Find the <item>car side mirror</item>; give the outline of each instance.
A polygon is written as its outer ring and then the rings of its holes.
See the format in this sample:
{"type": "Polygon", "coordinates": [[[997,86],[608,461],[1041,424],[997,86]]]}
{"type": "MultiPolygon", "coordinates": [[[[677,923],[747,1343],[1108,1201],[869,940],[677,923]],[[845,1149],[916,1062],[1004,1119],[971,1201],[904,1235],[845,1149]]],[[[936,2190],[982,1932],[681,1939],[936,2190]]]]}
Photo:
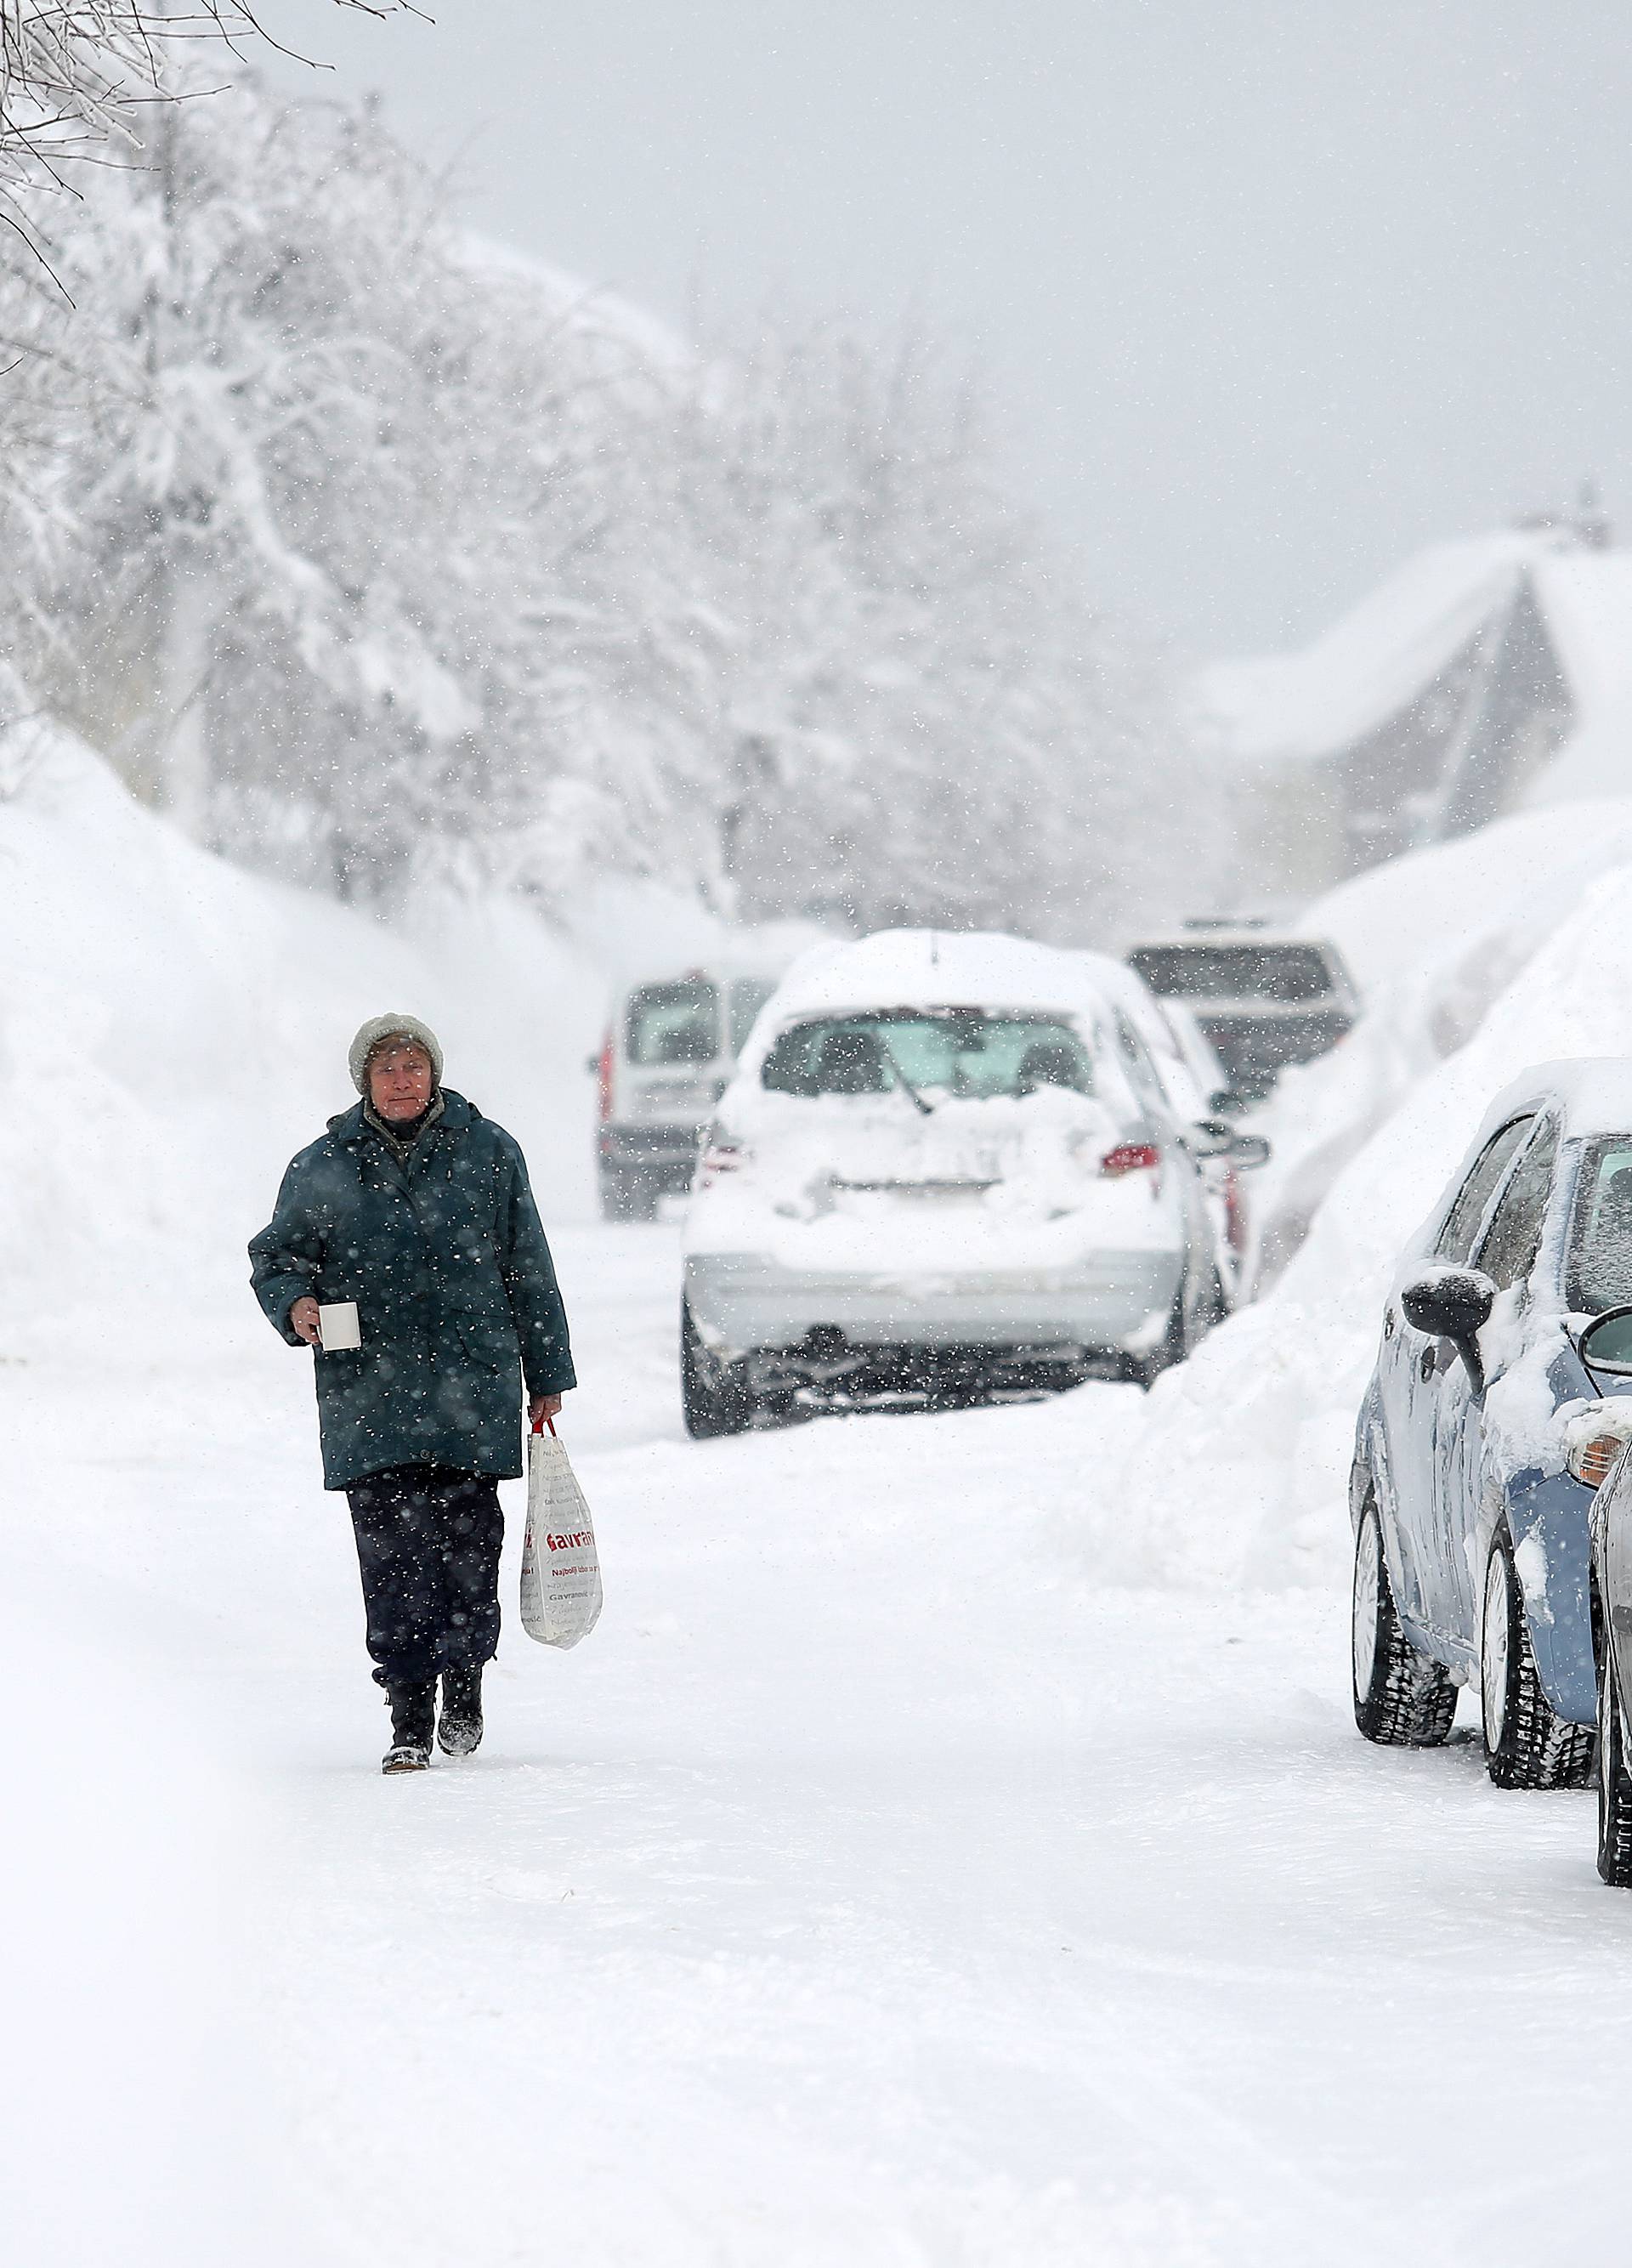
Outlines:
{"type": "Polygon", "coordinates": [[[1496,1297],[1496,1285],[1489,1276],[1472,1267],[1439,1264],[1426,1268],[1400,1291],[1400,1304],[1409,1324],[1424,1334],[1449,1339],[1464,1359],[1476,1391],[1483,1391],[1483,1375],[1476,1334],[1489,1319],[1496,1297]]]}
{"type": "Polygon", "coordinates": [[[1187,1146],[1197,1160],[1227,1159],[1233,1164],[1251,1170],[1268,1163],[1271,1153],[1269,1144],[1264,1138],[1240,1134],[1224,1119],[1215,1118],[1194,1122],[1187,1137],[1187,1146]]]}
{"type": "Polygon", "coordinates": [[[593,1076],[599,1072],[600,1063],[599,1054],[592,1054],[584,1058],[584,1070],[587,1074],[593,1076]]]}
{"type": "Polygon", "coordinates": [[[1621,1306],[1606,1310],[1584,1329],[1577,1341],[1577,1351],[1589,1368],[1614,1375],[1632,1375],[1632,1306],[1621,1306]]]}
{"type": "Polygon", "coordinates": [[[1215,1112],[1227,1117],[1239,1116],[1252,1107],[1249,1097],[1232,1087],[1225,1086],[1216,1091],[1209,1099],[1209,1107],[1215,1112]]]}

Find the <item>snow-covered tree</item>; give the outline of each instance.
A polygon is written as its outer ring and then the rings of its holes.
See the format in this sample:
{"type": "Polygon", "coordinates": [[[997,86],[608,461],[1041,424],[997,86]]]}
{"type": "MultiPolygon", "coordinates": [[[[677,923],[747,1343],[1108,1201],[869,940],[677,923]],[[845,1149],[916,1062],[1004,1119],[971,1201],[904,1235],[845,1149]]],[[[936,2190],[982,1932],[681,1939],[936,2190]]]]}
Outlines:
{"type": "MultiPolygon", "coordinates": [[[[42,193],[70,188],[77,167],[87,163],[142,163],[155,107],[202,89],[188,77],[185,59],[210,46],[237,53],[267,34],[250,0],[0,0],[0,217],[29,239],[42,193]]],[[[401,11],[407,0],[334,0],[337,5],[379,17],[401,11]]]]}
{"type": "Polygon", "coordinates": [[[239,856],[351,895],[386,894],[427,871],[564,899],[597,870],[659,873],[731,911],[1018,926],[1055,937],[1111,938],[1164,869],[1188,895],[1205,835],[1180,737],[1164,729],[1157,673],[1099,619],[1001,481],[973,381],[916,334],[886,347],[846,325],[768,323],[746,348],[695,354],[527,264],[482,252],[448,223],[440,188],[364,108],[280,105],[255,85],[155,112],[143,166],[101,171],[81,202],[58,208],[45,247],[72,304],[18,246],[0,273],[3,578],[27,681],[193,833],[239,856]]]}

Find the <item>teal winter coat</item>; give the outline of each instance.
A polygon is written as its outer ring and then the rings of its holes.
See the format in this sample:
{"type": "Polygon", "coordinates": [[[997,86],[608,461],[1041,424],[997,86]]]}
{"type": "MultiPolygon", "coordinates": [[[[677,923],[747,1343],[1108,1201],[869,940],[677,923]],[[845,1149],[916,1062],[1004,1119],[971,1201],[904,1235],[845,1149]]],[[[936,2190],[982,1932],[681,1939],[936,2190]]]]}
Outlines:
{"type": "Polygon", "coordinates": [[[298,1155],[285,1174],[273,1220],[249,1245],[254,1287],[268,1318],[291,1344],[301,1344],[288,1319],[298,1297],[358,1304],[362,1344],[357,1351],[313,1353],[326,1489],[342,1490],[373,1471],[418,1462],[503,1479],[521,1474],[522,1380],[530,1394],[561,1393],[576,1384],[564,1309],[519,1145],[462,1097],[445,1090],[443,1110],[401,1161],[358,1106],[330,1122],[327,1135],[298,1155]]]}

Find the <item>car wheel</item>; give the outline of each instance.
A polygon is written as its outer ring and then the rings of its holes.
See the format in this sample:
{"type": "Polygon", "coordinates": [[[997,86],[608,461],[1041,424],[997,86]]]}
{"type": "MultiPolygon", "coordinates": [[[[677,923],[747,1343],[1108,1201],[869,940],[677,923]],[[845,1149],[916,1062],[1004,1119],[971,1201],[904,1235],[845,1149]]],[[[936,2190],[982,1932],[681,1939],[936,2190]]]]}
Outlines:
{"type": "Polygon", "coordinates": [[[1211,1329],[1224,1319],[1228,1308],[1222,1282],[1215,1265],[1199,1284],[1187,1274],[1180,1289],[1162,1338],[1153,1351],[1133,1366],[1133,1379],[1148,1389],[1163,1373],[1184,1361],[1211,1329]]]}
{"type": "Polygon", "coordinates": [[[1496,1535],[1488,1562],[1481,1631],[1481,1690],[1482,1722],[1489,1776],[1496,1786],[1524,1791],[1586,1786],[1591,1778],[1595,1735],[1592,1727],[1576,1725],[1558,1717],[1545,1696],[1535,1664],[1511,1539],[1504,1529],[1496,1535]]]}
{"type": "Polygon", "coordinates": [[[1429,1747],[1444,1743],[1452,1729],[1458,1689],[1443,1665],[1417,1651],[1404,1636],[1392,1595],[1378,1509],[1374,1499],[1366,1503],[1356,1533],[1351,1603],[1352,1692],[1356,1726],[1365,1738],[1380,1745],[1429,1747]]]}
{"type": "Polygon", "coordinates": [[[680,1357],[682,1410],[687,1434],[695,1440],[739,1433],[749,1425],[754,1413],[754,1399],[727,1366],[720,1363],[702,1342],[691,1316],[688,1304],[682,1302],[680,1357]]]}
{"type": "Polygon", "coordinates": [[[1606,1648],[1599,1668],[1598,1750],[1598,1871],[1604,1882],[1614,1887],[1632,1887],[1632,1774],[1628,1774],[1624,1719],[1620,1701],[1614,1668],[1606,1648]]]}

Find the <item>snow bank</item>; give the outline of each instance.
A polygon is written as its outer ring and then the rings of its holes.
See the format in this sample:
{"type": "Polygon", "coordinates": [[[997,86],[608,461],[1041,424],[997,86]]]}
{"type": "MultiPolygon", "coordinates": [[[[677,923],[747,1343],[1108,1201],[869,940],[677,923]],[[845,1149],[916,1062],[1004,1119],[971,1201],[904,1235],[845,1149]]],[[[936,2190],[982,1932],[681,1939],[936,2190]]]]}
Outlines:
{"type": "Polygon", "coordinates": [[[1365,1011],[1350,1037],[1334,1054],[1286,1073],[1258,1123],[1272,1141],[1275,1155],[1254,1191],[1263,1227],[1258,1282],[1272,1282],[1300,1244],[1314,1211],[1343,1167],[1415,1085],[1470,1040],[1503,990],[1565,921],[1599,876],[1632,863],[1632,800],[1616,799],[1517,814],[1455,842],[1399,857],[1342,885],[1312,905],[1298,924],[1303,933],[1335,941],[1359,981],[1365,1011]]]}
{"type": "Polygon", "coordinates": [[[250,2268],[334,2261],[298,2161],[298,2122],[283,2069],[264,2055],[256,1997],[268,1967],[267,1944],[254,1932],[282,1924],[266,1911],[255,1870],[267,1853],[267,1823],[251,1814],[243,1786],[201,1748],[180,1694],[146,1662],[136,1678],[129,1624],[78,1586],[71,1632],[63,1631],[61,1598],[31,1582],[26,1528],[10,1560],[0,1628],[11,1696],[6,1779],[7,1865],[0,1874],[0,1933],[9,1950],[4,2064],[0,2066],[0,2221],[9,2258],[30,2268],[213,2267],[226,2259],[250,2268]]]}
{"type": "Polygon", "coordinates": [[[1123,1440],[1087,1442],[1085,1546],[1096,1575],[1105,1580],[1269,1586],[1342,1580],[1348,1557],[1347,1481],[1355,1418],[1374,1356],[1384,1297],[1400,1249],[1456,1168],[1492,1098],[1529,1065],[1555,1059],[1632,1053],[1632,863],[1588,887],[1574,913],[1504,990],[1466,1047],[1423,1077],[1343,1170],[1299,1251],[1271,1292],[1217,1330],[1186,1365],[1160,1380],[1123,1440]]]}
{"type": "Polygon", "coordinates": [[[66,733],[33,725],[0,739],[0,1350],[13,1358],[110,1317],[127,1329],[185,1336],[200,1307],[257,1326],[246,1291],[245,1241],[266,1219],[288,1158],[356,1099],[345,1068],[348,1040],[364,1017],[394,1007],[422,1014],[444,1039],[448,1081],[517,1134],[526,1151],[547,1220],[584,1217],[592,1211],[593,1083],[584,1068],[604,1028],[607,961],[695,952],[723,927],[662,893],[610,890],[585,910],[585,939],[566,939],[513,902],[473,905],[430,895],[414,908],[411,934],[213,858],[130,799],[101,759],[66,733]]]}

